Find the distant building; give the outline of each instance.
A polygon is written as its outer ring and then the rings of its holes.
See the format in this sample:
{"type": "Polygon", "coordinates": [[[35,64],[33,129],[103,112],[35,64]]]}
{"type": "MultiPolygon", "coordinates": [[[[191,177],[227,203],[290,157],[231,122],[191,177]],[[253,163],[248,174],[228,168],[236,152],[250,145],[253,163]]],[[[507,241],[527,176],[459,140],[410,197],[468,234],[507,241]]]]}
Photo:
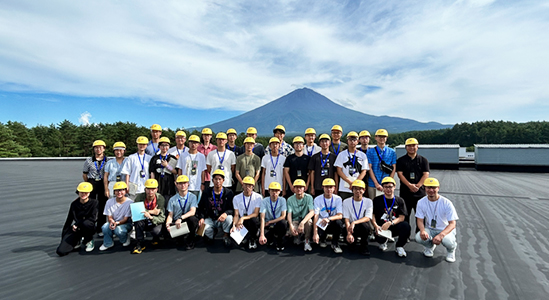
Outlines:
{"type": "MultiPolygon", "coordinates": [[[[458,144],[452,144],[448,145],[442,144],[419,144],[418,154],[422,155],[429,160],[430,168],[435,169],[459,169],[460,147],[458,144]]],[[[405,145],[400,145],[395,148],[397,156],[398,158],[406,154],[405,145]]]]}
{"type": "Polygon", "coordinates": [[[526,172],[549,172],[549,144],[479,144],[475,145],[475,169],[485,171],[503,171],[526,172]]]}

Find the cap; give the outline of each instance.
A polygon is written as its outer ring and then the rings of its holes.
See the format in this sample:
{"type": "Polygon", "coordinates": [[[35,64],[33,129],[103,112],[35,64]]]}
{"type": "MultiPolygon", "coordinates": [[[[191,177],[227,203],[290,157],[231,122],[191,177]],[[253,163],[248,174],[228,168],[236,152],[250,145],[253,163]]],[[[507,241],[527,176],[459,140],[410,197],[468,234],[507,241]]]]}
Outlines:
{"type": "Polygon", "coordinates": [[[435,178],[427,178],[424,182],[423,186],[434,187],[438,187],[440,186],[439,181],[435,178]]]}
{"type": "Polygon", "coordinates": [[[383,129],[378,129],[375,134],[377,136],[388,136],[388,134],[387,130],[383,129]]]}
{"type": "Polygon", "coordinates": [[[307,128],[305,132],[305,135],[310,134],[316,134],[316,132],[314,128],[307,128]]]}
{"type": "Polygon", "coordinates": [[[322,185],[323,186],[335,186],[335,181],[331,178],[327,178],[323,180],[322,185]]]}
{"type": "Polygon", "coordinates": [[[294,187],[299,186],[306,187],[306,184],[304,180],[300,179],[296,179],[293,184],[294,187]]]}
{"type": "Polygon", "coordinates": [[[254,127],[249,127],[246,132],[248,134],[257,134],[257,129],[254,127]]]}
{"type": "Polygon", "coordinates": [[[268,187],[270,191],[271,190],[281,190],[281,186],[278,182],[274,181],[276,182],[271,182],[268,187]]]}
{"type": "Polygon", "coordinates": [[[357,138],[359,137],[357,133],[355,131],[351,131],[347,134],[347,138],[353,137],[357,138]]]}
{"type": "Polygon", "coordinates": [[[113,190],[118,190],[127,189],[127,184],[125,182],[121,181],[117,182],[116,182],[113,187],[113,190]]]}
{"type": "Polygon", "coordinates": [[[339,125],[334,125],[331,129],[331,131],[337,130],[338,131],[343,132],[342,127],[339,125]]]}
{"type": "Polygon", "coordinates": [[[165,137],[161,137],[159,140],[158,145],[162,144],[163,143],[167,143],[169,146],[170,142],[169,138],[165,137]]]}
{"type": "Polygon", "coordinates": [[[219,175],[223,177],[224,178],[225,178],[225,174],[223,170],[219,169],[218,169],[213,172],[211,177],[213,178],[217,175],[219,175]]]}
{"type": "Polygon", "coordinates": [[[413,138],[408,138],[405,143],[405,145],[418,145],[418,143],[417,139],[413,138]]]}
{"type": "Polygon", "coordinates": [[[370,131],[364,130],[359,133],[359,137],[371,137],[370,133],[368,132],[370,131]]]}
{"type": "Polygon", "coordinates": [[[104,141],[100,140],[97,140],[93,142],[92,148],[96,146],[102,146],[106,147],[106,143],[104,141]]]}
{"type": "Polygon", "coordinates": [[[113,150],[125,150],[126,148],[126,147],[125,143],[121,142],[116,142],[113,146],[113,150]]]}
{"type": "Polygon", "coordinates": [[[146,179],[144,186],[145,184],[145,188],[149,188],[151,189],[158,188],[158,183],[156,179],[148,179],[147,181],[146,179]]]}
{"type": "Polygon", "coordinates": [[[189,182],[189,178],[185,175],[179,175],[176,180],[177,183],[184,183],[189,182]]]}
{"type": "Polygon", "coordinates": [[[269,144],[272,143],[280,143],[280,141],[277,137],[273,137],[269,140],[269,144]]]}
{"type": "Polygon", "coordinates": [[[243,143],[245,144],[246,143],[251,143],[255,144],[255,140],[251,137],[247,137],[245,138],[243,143]]]}
{"type": "Polygon", "coordinates": [[[395,186],[396,184],[395,180],[391,177],[387,176],[389,177],[382,178],[384,179],[382,180],[381,185],[385,184],[386,183],[393,183],[395,186]]]}
{"type": "Polygon", "coordinates": [[[209,128],[203,128],[201,132],[202,135],[207,134],[212,135],[213,133],[211,129],[209,128]]]}
{"type": "Polygon", "coordinates": [[[155,130],[160,131],[162,130],[162,127],[158,124],[153,124],[150,128],[151,130],[155,130]]]}
{"type": "Polygon", "coordinates": [[[137,138],[136,143],[139,144],[148,144],[149,142],[148,138],[144,136],[141,136],[137,138]]]}
{"type": "Polygon", "coordinates": [[[77,187],[77,191],[80,192],[86,192],[88,193],[92,191],[93,189],[93,187],[91,183],[87,182],[81,182],[77,187]]]}
{"type": "Polygon", "coordinates": [[[319,139],[319,141],[323,139],[327,139],[331,141],[331,137],[327,134],[322,134],[319,139]]]}
{"type": "Polygon", "coordinates": [[[251,176],[247,176],[242,180],[243,184],[246,184],[255,185],[255,182],[254,178],[250,177],[251,176]]]}
{"type": "Polygon", "coordinates": [[[230,134],[237,134],[237,131],[233,128],[229,128],[231,129],[228,129],[226,133],[227,135],[230,134]]]}
{"type": "Polygon", "coordinates": [[[181,131],[177,131],[175,135],[176,137],[180,136],[187,137],[186,133],[185,132],[180,130],[181,131]]]}
{"type": "Polygon", "coordinates": [[[304,139],[300,136],[296,136],[295,138],[294,136],[293,143],[304,143],[304,139]]]}
{"type": "Polygon", "coordinates": [[[195,142],[200,143],[200,138],[196,135],[191,135],[188,140],[190,141],[188,142],[195,142]]]}
{"type": "Polygon", "coordinates": [[[365,189],[365,185],[364,181],[360,180],[355,180],[354,182],[353,180],[352,187],[356,187],[363,188],[365,189]]]}

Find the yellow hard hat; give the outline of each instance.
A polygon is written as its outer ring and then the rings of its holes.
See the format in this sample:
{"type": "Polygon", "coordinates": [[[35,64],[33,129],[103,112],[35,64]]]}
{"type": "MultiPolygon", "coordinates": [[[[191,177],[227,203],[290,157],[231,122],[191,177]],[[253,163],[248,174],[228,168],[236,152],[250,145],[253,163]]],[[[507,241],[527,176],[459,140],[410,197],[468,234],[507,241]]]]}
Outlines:
{"type": "Polygon", "coordinates": [[[371,137],[370,133],[368,132],[370,131],[364,130],[359,133],[359,137],[371,137]]]}
{"type": "Polygon", "coordinates": [[[347,134],[347,138],[354,137],[358,138],[359,137],[357,133],[355,131],[351,131],[347,134]]]}
{"type": "Polygon", "coordinates": [[[106,143],[104,141],[100,140],[97,140],[93,142],[92,148],[96,146],[102,146],[106,147],[106,143]]]}
{"type": "Polygon", "coordinates": [[[200,138],[196,135],[191,135],[188,140],[190,141],[188,142],[195,142],[200,143],[200,138]]]}
{"type": "Polygon", "coordinates": [[[427,178],[424,182],[424,186],[433,187],[438,187],[440,186],[439,181],[435,178],[427,178]]]}
{"type": "Polygon", "coordinates": [[[334,186],[336,185],[334,180],[331,178],[327,178],[323,180],[322,185],[323,186],[334,186]]]}
{"type": "Polygon", "coordinates": [[[375,134],[377,136],[388,136],[388,133],[386,129],[378,129],[375,134]]]}
{"type": "Polygon", "coordinates": [[[149,179],[145,181],[145,187],[148,188],[152,189],[157,188],[158,188],[158,181],[155,179],[149,179]]]}
{"type": "Polygon", "coordinates": [[[202,135],[209,134],[209,135],[213,135],[213,133],[211,129],[209,128],[203,128],[201,132],[202,135]]]}
{"type": "Polygon", "coordinates": [[[342,127],[339,125],[334,125],[331,129],[331,131],[337,130],[338,131],[343,132],[342,127]]]}
{"type": "Polygon", "coordinates": [[[276,182],[271,182],[268,187],[270,191],[271,190],[281,190],[281,186],[280,183],[279,183],[275,181],[276,182]]]}
{"type": "Polygon", "coordinates": [[[381,185],[385,184],[386,183],[393,183],[395,186],[396,184],[395,180],[391,177],[387,176],[389,177],[382,178],[384,179],[382,180],[381,185]]]}
{"type": "Polygon", "coordinates": [[[295,186],[293,187],[299,186],[306,187],[306,184],[304,180],[300,179],[296,179],[293,184],[295,186]]]}
{"type": "Polygon", "coordinates": [[[114,142],[113,149],[115,150],[122,149],[126,149],[126,147],[125,143],[121,142],[116,142],[115,144],[114,142]]]}
{"type": "Polygon", "coordinates": [[[417,139],[413,138],[408,138],[405,143],[405,145],[417,145],[419,144],[417,139]]]}
{"type": "Polygon", "coordinates": [[[227,139],[227,134],[226,134],[223,132],[218,132],[216,136],[216,139],[227,139]]]}
{"type": "Polygon", "coordinates": [[[120,182],[116,182],[113,187],[113,190],[118,190],[127,189],[127,186],[125,182],[119,181],[120,182]]]}
{"type": "Polygon", "coordinates": [[[248,134],[257,134],[257,129],[254,127],[249,127],[246,132],[248,134]]]}
{"type": "Polygon", "coordinates": [[[304,139],[300,136],[296,136],[295,138],[294,136],[293,143],[304,143],[304,139]]]}
{"type": "Polygon", "coordinates": [[[189,178],[185,175],[179,175],[176,180],[177,183],[184,183],[189,182],[189,178]]]}
{"type": "Polygon", "coordinates": [[[179,130],[181,131],[177,131],[175,135],[176,137],[181,136],[185,137],[186,138],[187,136],[185,132],[186,131],[179,130]]]}
{"type": "Polygon", "coordinates": [[[278,125],[273,129],[273,133],[276,133],[277,130],[279,130],[283,131],[284,134],[286,131],[284,126],[282,125],[278,125]]]}
{"type": "Polygon", "coordinates": [[[224,178],[225,178],[225,174],[223,170],[219,169],[215,170],[212,174],[212,179],[215,175],[219,175],[223,177],[224,178]]]}
{"type": "Polygon", "coordinates": [[[148,138],[144,136],[141,136],[137,138],[136,143],[139,144],[148,144],[149,142],[148,138]]]}
{"type": "Polygon", "coordinates": [[[84,192],[88,193],[92,191],[93,189],[93,187],[91,183],[87,182],[81,182],[77,187],[77,191],[80,192],[84,192]]]}
{"type": "Polygon", "coordinates": [[[227,135],[230,134],[237,134],[237,131],[233,128],[229,128],[231,129],[228,129],[226,133],[227,135]]]}
{"type": "Polygon", "coordinates": [[[354,182],[353,180],[352,187],[366,188],[364,187],[366,187],[364,181],[360,180],[355,180],[354,182]]]}
{"type": "Polygon", "coordinates": [[[305,135],[310,134],[316,134],[316,132],[314,128],[307,128],[305,132],[305,135]]]}
{"type": "Polygon", "coordinates": [[[327,134],[323,134],[319,137],[319,141],[323,139],[327,139],[331,141],[331,137],[327,134]]]}
{"type": "Polygon", "coordinates": [[[251,176],[246,176],[243,180],[243,184],[246,184],[255,185],[255,181],[254,178],[250,177],[251,176]]]}
{"type": "Polygon", "coordinates": [[[170,141],[168,137],[161,137],[159,140],[158,145],[160,145],[162,143],[168,143],[169,146],[170,142],[170,141]]]}
{"type": "Polygon", "coordinates": [[[246,143],[251,143],[255,144],[255,140],[251,137],[247,137],[245,138],[243,143],[245,144],[246,143]]]}
{"type": "Polygon", "coordinates": [[[274,143],[280,143],[280,141],[277,137],[273,137],[269,140],[269,144],[274,143]]]}
{"type": "Polygon", "coordinates": [[[158,124],[153,124],[150,128],[151,130],[155,130],[160,131],[162,130],[162,127],[158,124]]]}

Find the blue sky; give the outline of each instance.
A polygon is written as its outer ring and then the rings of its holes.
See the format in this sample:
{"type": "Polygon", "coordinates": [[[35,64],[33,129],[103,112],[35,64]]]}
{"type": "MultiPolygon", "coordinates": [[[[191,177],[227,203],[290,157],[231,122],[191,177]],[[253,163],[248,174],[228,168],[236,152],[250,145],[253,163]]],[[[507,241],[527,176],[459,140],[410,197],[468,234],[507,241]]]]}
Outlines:
{"type": "Polygon", "coordinates": [[[310,87],[334,101],[356,110],[373,115],[387,115],[448,124],[486,120],[532,121],[548,119],[549,105],[549,34],[549,3],[545,1],[494,1],[486,0],[452,1],[135,1],[45,1],[5,0],[0,2],[0,122],[20,121],[29,125],[57,123],[67,119],[75,123],[131,121],[146,126],[156,122],[170,128],[200,126],[232,117],[262,105],[301,87],[310,87]]]}

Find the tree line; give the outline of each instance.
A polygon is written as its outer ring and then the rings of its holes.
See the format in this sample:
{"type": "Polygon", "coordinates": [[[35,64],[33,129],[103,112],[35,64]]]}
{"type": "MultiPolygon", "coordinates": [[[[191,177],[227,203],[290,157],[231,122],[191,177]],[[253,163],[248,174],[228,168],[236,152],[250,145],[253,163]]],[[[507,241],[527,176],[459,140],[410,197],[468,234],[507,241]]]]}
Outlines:
{"type": "MultiPolygon", "coordinates": [[[[141,135],[150,137],[150,129],[130,122],[103,123],[88,125],[75,125],[67,119],[57,124],[50,124],[49,126],[39,125],[29,128],[24,123],[9,121],[5,123],[0,123],[0,157],[84,157],[92,155],[92,142],[99,139],[106,141],[108,146],[106,152],[109,157],[113,155],[112,145],[118,141],[124,142],[127,147],[126,154],[137,152],[136,138],[141,135]]],[[[413,131],[394,134],[390,133],[388,142],[391,147],[403,144],[407,138],[414,137],[418,139],[421,144],[456,144],[471,149],[474,144],[542,144],[549,143],[549,122],[533,122],[521,123],[502,121],[482,121],[480,122],[456,124],[451,128],[437,130],[413,131]]],[[[200,136],[200,132],[196,130],[190,131],[183,129],[165,129],[162,135],[167,137],[175,144],[175,131],[184,130],[188,138],[192,133],[200,136]]],[[[239,133],[236,144],[241,146],[245,137],[245,133],[239,133]]],[[[266,145],[270,137],[258,137],[256,141],[266,145]]],[[[285,140],[290,143],[293,136],[286,136],[285,140]]],[[[375,140],[372,136],[370,144],[375,144],[375,140]]],[[[346,142],[345,136],[341,139],[346,142]]],[[[371,134],[376,134],[374,129],[371,134]]]]}

